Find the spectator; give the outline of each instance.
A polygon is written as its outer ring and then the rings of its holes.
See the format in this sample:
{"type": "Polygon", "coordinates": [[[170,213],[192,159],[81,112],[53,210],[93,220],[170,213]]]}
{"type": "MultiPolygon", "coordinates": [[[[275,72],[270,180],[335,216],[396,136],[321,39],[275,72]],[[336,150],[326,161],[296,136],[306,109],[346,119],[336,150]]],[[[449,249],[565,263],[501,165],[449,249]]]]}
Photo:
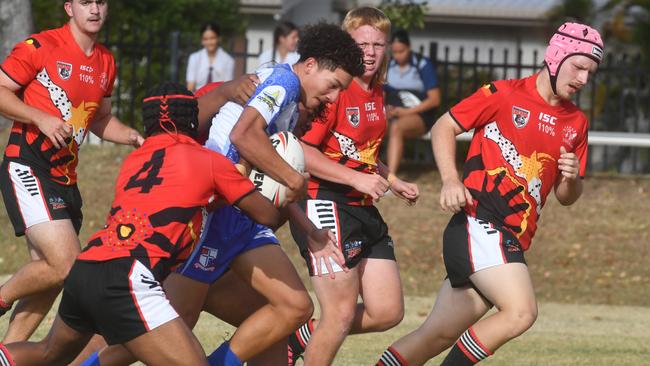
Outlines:
{"type": "Polygon", "coordinates": [[[300,55],[296,51],[299,37],[298,28],[295,24],[287,21],[282,21],[275,27],[273,38],[273,47],[261,53],[258,58],[259,66],[272,61],[276,63],[286,63],[292,65],[298,61],[300,55]]]}
{"type": "Polygon", "coordinates": [[[221,34],[219,26],[214,23],[207,23],[201,29],[201,42],[204,48],[189,55],[186,77],[187,88],[193,92],[197,90],[206,84],[219,81],[228,81],[234,79],[234,60],[223,48],[219,47],[220,36],[221,34]]]}
{"type": "Polygon", "coordinates": [[[390,120],[387,163],[390,173],[397,173],[403,154],[404,139],[418,137],[428,132],[431,128],[435,121],[435,109],[440,103],[440,91],[438,86],[437,73],[430,59],[411,51],[409,35],[405,30],[396,30],[391,39],[392,58],[389,64],[387,78],[386,95],[387,115],[390,120]]]}

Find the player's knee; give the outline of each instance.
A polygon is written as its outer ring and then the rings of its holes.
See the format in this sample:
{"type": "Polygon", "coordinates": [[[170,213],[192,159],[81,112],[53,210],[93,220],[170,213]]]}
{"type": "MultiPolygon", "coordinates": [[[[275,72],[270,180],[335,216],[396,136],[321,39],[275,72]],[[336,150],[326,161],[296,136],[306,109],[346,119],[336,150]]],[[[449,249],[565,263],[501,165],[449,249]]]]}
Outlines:
{"type": "Polygon", "coordinates": [[[74,256],[70,258],[59,258],[55,261],[50,261],[48,262],[50,270],[50,279],[53,285],[58,286],[62,286],[65,279],[68,275],[75,261],[75,257],[74,256]]]}
{"type": "Polygon", "coordinates": [[[396,306],[387,307],[383,309],[378,315],[374,317],[377,321],[375,323],[376,331],[385,331],[390,329],[394,327],[399,324],[402,320],[404,316],[404,306],[394,305],[396,306]]]}
{"type": "Polygon", "coordinates": [[[533,325],[537,318],[537,314],[538,314],[536,305],[533,304],[529,305],[524,305],[509,309],[503,310],[506,314],[508,319],[506,323],[509,328],[509,335],[511,339],[522,334],[526,331],[533,325]]]}
{"type": "Polygon", "coordinates": [[[308,294],[304,293],[299,296],[294,296],[289,300],[285,302],[284,311],[286,318],[293,324],[299,326],[305,323],[310,319],[312,315],[314,310],[314,306],[312,301],[308,294]]]}
{"type": "Polygon", "coordinates": [[[323,313],[321,319],[321,323],[328,323],[331,330],[332,329],[338,329],[340,333],[344,335],[348,334],[352,326],[353,321],[355,316],[356,307],[348,308],[350,307],[339,307],[335,309],[329,309],[331,310],[323,313]]]}
{"type": "Polygon", "coordinates": [[[399,123],[396,121],[392,123],[391,122],[389,132],[390,136],[395,136],[393,137],[401,136],[403,132],[401,127],[399,123]]]}

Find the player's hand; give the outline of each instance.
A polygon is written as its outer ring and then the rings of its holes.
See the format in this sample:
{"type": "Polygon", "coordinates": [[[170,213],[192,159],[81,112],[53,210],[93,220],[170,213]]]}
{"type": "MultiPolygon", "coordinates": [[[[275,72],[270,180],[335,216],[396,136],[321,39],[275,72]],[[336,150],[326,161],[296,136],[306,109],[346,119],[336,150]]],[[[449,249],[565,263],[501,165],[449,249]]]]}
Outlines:
{"type": "Polygon", "coordinates": [[[246,74],[234,80],[234,89],[229,99],[234,102],[242,106],[246,104],[255,91],[258,83],[259,83],[259,78],[254,74],[246,74]]]}
{"type": "Polygon", "coordinates": [[[352,187],[357,190],[372,197],[373,200],[376,201],[383,197],[389,188],[390,185],[386,179],[382,177],[378,174],[370,174],[358,172],[354,177],[352,187]]]}
{"type": "Polygon", "coordinates": [[[282,207],[285,207],[289,204],[297,201],[301,199],[307,195],[307,185],[309,177],[309,173],[300,173],[302,174],[296,172],[294,181],[287,185],[286,197],[282,207]]]}
{"type": "Polygon", "coordinates": [[[73,131],[73,127],[60,118],[38,111],[40,112],[33,122],[39,129],[52,143],[58,150],[67,145],[66,139],[69,139],[72,135],[73,131]]]}
{"type": "Polygon", "coordinates": [[[572,152],[567,152],[564,146],[561,146],[560,149],[561,154],[558,160],[558,168],[562,175],[564,179],[573,180],[578,178],[580,162],[577,156],[572,152]]]}
{"type": "Polygon", "coordinates": [[[128,138],[129,144],[134,146],[135,148],[139,147],[143,144],[145,139],[143,138],[137,130],[133,129],[129,131],[128,138]]]}
{"type": "Polygon", "coordinates": [[[468,204],[473,204],[473,200],[469,191],[457,177],[443,182],[440,195],[440,204],[443,211],[456,213],[460,211],[468,204]]]}
{"type": "Polygon", "coordinates": [[[332,267],[331,261],[333,261],[342,268],[344,272],[348,272],[349,270],[345,264],[345,259],[342,253],[336,244],[337,240],[336,237],[332,231],[328,229],[315,229],[307,237],[307,245],[317,264],[316,267],[316,275],[320,277],[323,275],[322,267],[323,263],[326,267],[330,278],[335,279],[335,274],[332,267]]]}
{"type": "Polygon", "coordinates": [[[406,201],[408,205],[414,205],[419,197],[419,190],[417,184],[407,182],[397,178],[392,182],[390,186],[390,190],[398,197],[406,201]]]}

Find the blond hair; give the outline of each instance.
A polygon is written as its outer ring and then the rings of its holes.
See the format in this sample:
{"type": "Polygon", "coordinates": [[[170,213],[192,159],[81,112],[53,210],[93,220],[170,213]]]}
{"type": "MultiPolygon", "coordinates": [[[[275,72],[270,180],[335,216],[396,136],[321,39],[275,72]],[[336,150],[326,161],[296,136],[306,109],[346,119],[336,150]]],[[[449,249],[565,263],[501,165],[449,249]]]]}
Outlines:
{"type": "MultiPolygon", "coordinates": [[[[349,11],[344,18],[342,25],[343,30],[349,33],[364,25],[368,25],[380,31],[386,35],[386,43],[390,35],[391,27],[390,19],[379,9],[374,7],[364,6],[349,11]]],[[[384,58],[377,72],[373,77],[370,84],[372,86],[385,83],[385,80],[389,61],[388,52],[384,52],[384,58]]]]}

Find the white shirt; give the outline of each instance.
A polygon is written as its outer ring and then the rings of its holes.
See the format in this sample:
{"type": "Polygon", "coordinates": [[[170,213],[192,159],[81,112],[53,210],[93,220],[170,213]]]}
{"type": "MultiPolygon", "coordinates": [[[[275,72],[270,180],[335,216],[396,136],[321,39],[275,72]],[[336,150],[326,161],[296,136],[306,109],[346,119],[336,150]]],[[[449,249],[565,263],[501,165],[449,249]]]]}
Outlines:
{"type": "Polygon", "coordinates": [[[208,52],[205,48],[191,54],[189,57],[186,75],[186,82],[196,82],[195,90],[197,90],[208,83],[208,75],[212,65],[212,76],[211,82],[224,81],[228,81],[234,79],[234,68],[235,66],[234,59],[225,51],[219,46],[211,66],[209,62],[208,52]]]}
{"type": "MultiPolygon", "coordinates": [[[[285,63],[291,65],[295,64],[299,60],[300,56],[297,52],[289,52],[284,59],[282,59],[280,53],[276,50],[274,59],[272,57],[272,49],[267,49],[261,53],[258,57],[258,67],[270,62],[273,61],[277,64],[283,64],[285,63]]],[[[264,66],[269,66],[268,64],[264,66]]]]}

